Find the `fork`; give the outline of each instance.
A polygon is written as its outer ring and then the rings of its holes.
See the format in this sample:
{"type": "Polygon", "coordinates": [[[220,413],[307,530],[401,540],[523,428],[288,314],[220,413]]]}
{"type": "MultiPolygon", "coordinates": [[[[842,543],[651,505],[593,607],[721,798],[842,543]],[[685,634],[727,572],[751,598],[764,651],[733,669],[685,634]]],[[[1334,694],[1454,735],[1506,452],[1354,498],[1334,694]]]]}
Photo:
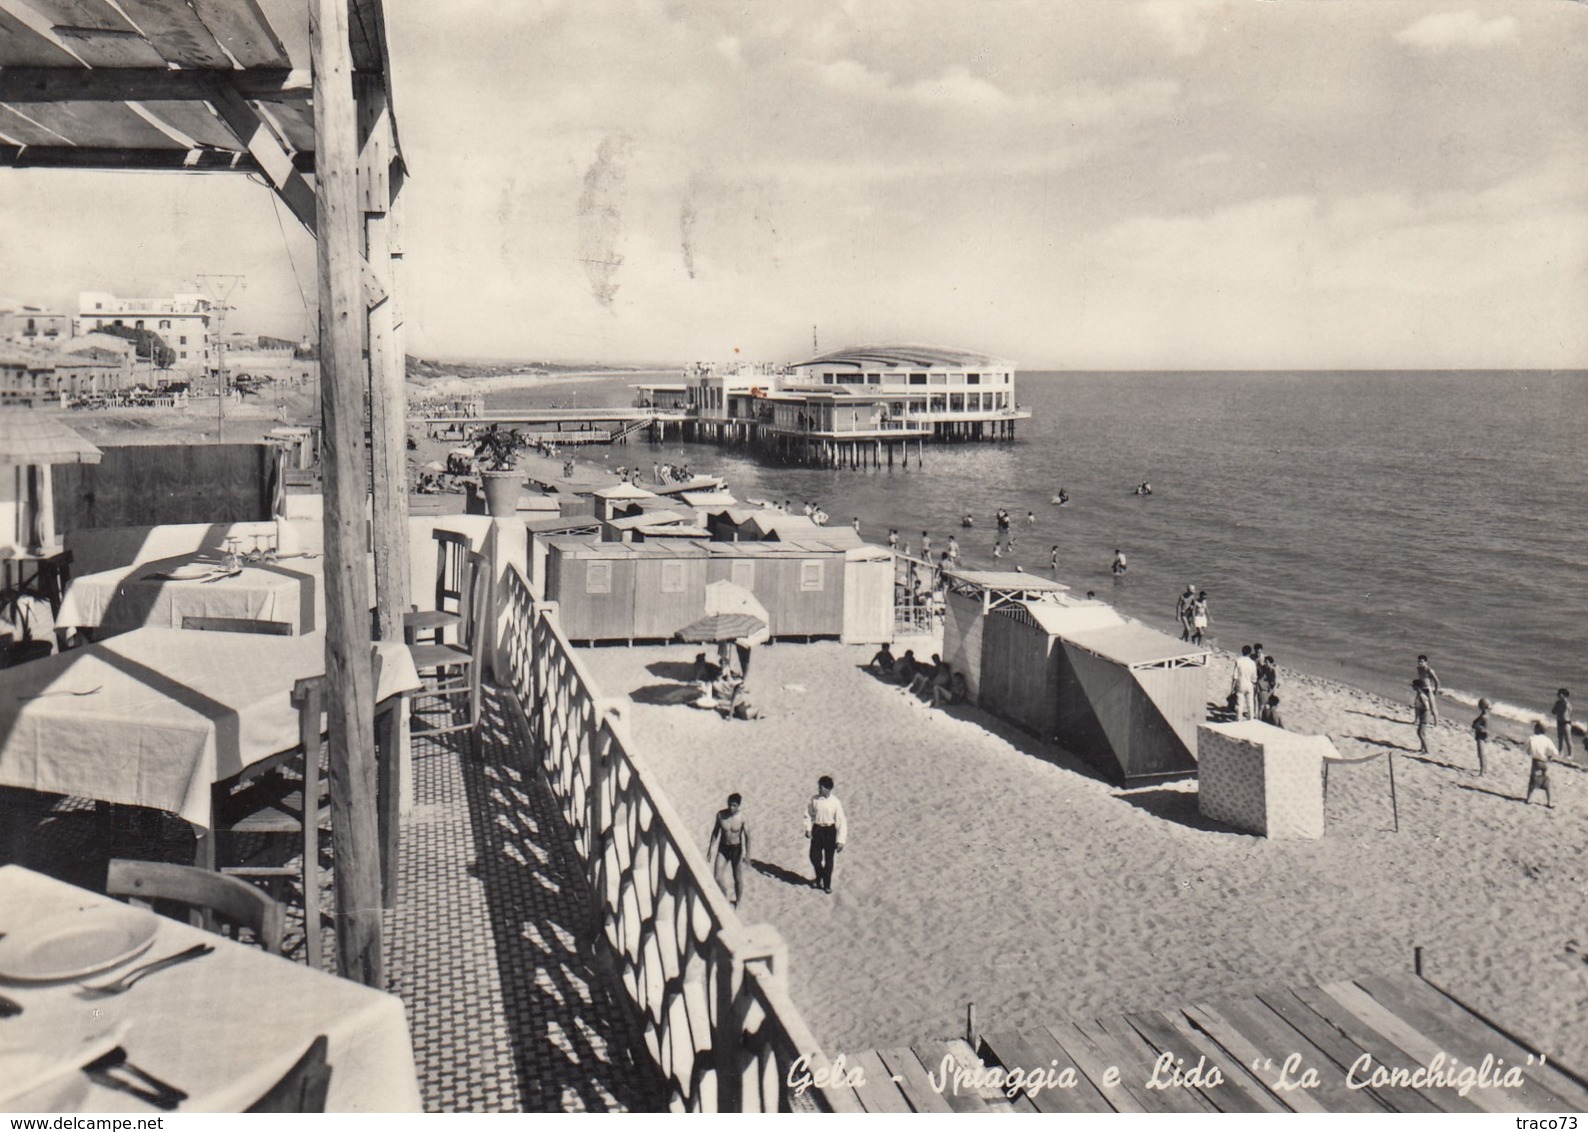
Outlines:
{"type": "Polygon", "coordinates": [[[87,994],[98,997],[114,996],[125,992],[147,975],[210,953],[215,950],[211,944],[201,943],[167,957],[137,967],[110,983],[97,986],[84,984],[80,989],[87,994]]]}

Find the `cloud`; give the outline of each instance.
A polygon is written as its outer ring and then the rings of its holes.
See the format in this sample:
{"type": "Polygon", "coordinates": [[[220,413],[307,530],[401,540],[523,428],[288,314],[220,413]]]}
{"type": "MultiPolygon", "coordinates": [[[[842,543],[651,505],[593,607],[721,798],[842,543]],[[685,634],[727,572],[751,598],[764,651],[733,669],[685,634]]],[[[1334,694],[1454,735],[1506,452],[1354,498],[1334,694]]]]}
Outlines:
{"type": "Polygon", "coordinates": [[[1423,17],[1395,34],[1394,39],[1415,51],[1427,54],[1440,54],[1461,50],[1484,50],[1512,45],[1518,41],[1518,23],[1513,16],[1503,16],[1484,21],[1471,10],[1433,14],[1423,17]]]}

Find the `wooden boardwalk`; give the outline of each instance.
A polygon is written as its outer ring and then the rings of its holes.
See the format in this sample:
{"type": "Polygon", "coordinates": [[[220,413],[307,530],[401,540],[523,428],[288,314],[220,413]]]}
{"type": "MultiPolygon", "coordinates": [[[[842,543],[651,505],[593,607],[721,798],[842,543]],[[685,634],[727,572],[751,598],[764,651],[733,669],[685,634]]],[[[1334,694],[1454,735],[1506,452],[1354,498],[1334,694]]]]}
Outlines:
{"type": "Polygon", "coordinates": [[[1162,1012],[1151,1011],[980,1034],[975,1059],[964,1042],[933,1042],[854,1055],[848,1064],[864,1073],[854,1092],[868,1112],[1040,1111],[1045,1112],[1457,1112],[1478,1113],[1588,1111],[1588,1090],[1574,1073],[1547,1061],[1421,977],[1405,975],[1260,991],[1162,1012]]]}

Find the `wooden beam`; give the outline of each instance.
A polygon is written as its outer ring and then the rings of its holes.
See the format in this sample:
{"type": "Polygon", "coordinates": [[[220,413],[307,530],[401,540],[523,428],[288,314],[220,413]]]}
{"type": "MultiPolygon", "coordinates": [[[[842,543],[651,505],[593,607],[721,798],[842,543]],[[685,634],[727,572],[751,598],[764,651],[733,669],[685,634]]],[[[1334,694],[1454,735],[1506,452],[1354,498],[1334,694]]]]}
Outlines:
{"type": "Polygon", "coordinates": [[[326,610],[326,660],[333,837],[335,845],[338,953],[343,976],[382,988],[381,897],[374,755],[374,688],[369,646],[369,605],[365,553],[366,470],[362,439],[364,309],[360,281],[361,212],[358,207],[357,125],[345,0],[311,0],[309,7],[317,150],[316,179],[321,386],[325,436],[324,534],[326,610]]]}
{"type": "MultiPolygon", "coordinates": [[[[0,143],[0,167],[79,169],[83,170],[199,172],[262,174],[263,170],[255,159],[246,153],[211,149],[184,150],[179,148],[157,149],[115,148],[63,145],[56,146],[7,144],[0,143]]],[[[313,160],[311,155],[299,155],[302,160],[313,160]]]]}
{"type": "MultiPolygon", "coordinates": [[[[376,582],[377,634],[383,641],[403,641],[403,614],[410,605],[407,516],[406,413],[404,358],[392,300],[372,304],[368,312],[369,369],[372,457],[375,476],[372,509],[376,582]]],[[[361,147],[359,187],[364,218],[365,258],[374,274],[391,279],[390,213],[393,196],[390,172],[392,148],[391,121],[384,83],[379,77],[361,76],[358,81],[361,147]]]]}
{"type": "Polygon", "coordinates": [[[264,170],[276,192],[294,215],[313,233],[316,228],[316,192],[294,165],[290,154],[246,99],[234,90],[217,83],[208,102],[218,118],[238,139],[264,170]]]}
{"type": "Polygon", "coordinates": [[[279,68],[242,71],[226,69],[196,69],[174,70],[145,67],[6,66],[0,69],[0,102],[68,101],[200,101],[210,99],[217,85],[223,85],[245,98],[309,98],[313,87],[309,71],[279,68]]]}

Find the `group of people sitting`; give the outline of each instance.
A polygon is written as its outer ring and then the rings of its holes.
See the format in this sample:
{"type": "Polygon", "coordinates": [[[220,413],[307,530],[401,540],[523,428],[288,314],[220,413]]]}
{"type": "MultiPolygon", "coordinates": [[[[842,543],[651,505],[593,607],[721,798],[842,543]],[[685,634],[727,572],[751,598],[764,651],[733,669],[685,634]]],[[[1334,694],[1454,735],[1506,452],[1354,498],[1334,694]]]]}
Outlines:
{"type": "Polygon", "coordinates": [[[762,713],[752,704],[746,682],[750,653],[749,645],[737,645],[732,652],[728,643],[724,642],[719,647],[718,663],[714,664],[707,660],[706,652],[699,652],[694,660],[693,680],[700,694],[693,702],[695,707],[717,711],[724,718],[751,720],[762,718],[762,713]]]}
{"type": "Polygon", "coordinates": [[[968,693],[968,686],[964,676],[956,672],[935,653],[930,663],[923,663],[915,657],[913,650],[908,650],[900,657],[893,656],[890,645],[884,643],[865,668],[883,679],[898,684],[909,694],[929,699],[933,706],[945,705],[963,701],[968,693]]]}

